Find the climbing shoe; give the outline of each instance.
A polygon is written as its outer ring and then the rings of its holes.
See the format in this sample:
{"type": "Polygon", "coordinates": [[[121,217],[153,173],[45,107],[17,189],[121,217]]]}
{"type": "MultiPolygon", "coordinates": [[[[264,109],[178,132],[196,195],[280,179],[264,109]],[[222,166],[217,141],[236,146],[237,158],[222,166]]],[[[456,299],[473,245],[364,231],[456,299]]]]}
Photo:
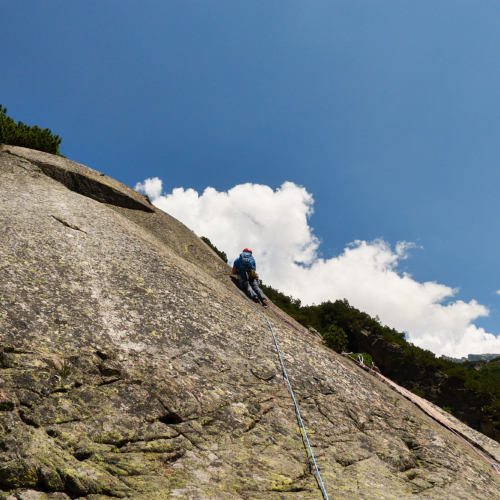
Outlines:
{"type": "Polygon", "coordinates": [[[252,300],[256,303],[259,303],[259,299],[257,295],[256,294],[253,298],[252,296],[252,300]]]}
{"type": "Polygon", "coordinates": [[[268,308],[269,305],[266,299],[262,299],[262,304],[264,308],[268,308]]]}

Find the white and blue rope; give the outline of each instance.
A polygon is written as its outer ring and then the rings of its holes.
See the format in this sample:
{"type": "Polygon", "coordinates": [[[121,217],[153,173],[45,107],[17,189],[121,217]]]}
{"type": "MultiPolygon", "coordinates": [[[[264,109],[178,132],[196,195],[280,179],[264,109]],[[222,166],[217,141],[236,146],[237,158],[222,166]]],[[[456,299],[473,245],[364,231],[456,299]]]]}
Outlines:
{"type": "Polygon", "coordinates": [[[296,414],[306,442],[318,481],[325,500],[329,500],[329,498],[322,480],[321,475],[314,456],[307,434],[305,427],[303,423],[298,405],[296,400],[294,394],[281,354],[272,326],[265,314],[256,307],[244,293],[237,289],[245,298],[255,310],[264,317],[270,328],[281,366],[284,378],[286,380],[295,408],[296,414]]]}

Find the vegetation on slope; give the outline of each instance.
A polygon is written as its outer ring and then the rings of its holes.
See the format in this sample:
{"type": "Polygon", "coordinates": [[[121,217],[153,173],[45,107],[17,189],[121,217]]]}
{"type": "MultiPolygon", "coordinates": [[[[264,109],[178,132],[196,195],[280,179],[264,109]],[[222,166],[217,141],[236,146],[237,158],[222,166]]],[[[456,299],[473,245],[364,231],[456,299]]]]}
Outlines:
{"type": "MultiPolygon", "coordinates": [[[[459,363],[437,357],[430,351],[417,347],[405,339],[405,334],[387,326],[383,326],[378,317],[374,318],[350,305],[346,299],[342,300],[324,302],[319,305],[303,306],[300,300],[286,295],[272,287],[262,284],[263,291],[274,303],[304,326],[314,328],[322,334],[328,346],[339,352],[343,350],[359,351],[359,332],[366,331],[374,338],[382,338],[387,345],[396,345],[401,355],[385,373],[389,377],[401,385],[445,408],[449,412],[477,428],[482,428],[478,422],[492,419],[494,431],[489,433],[490,437],[500,438],[495,431],[500,431],[500,357],[488,362],[483,361],[459,363]],[[477,414],[477,406],[481,407],[480,414],[476,419],[466,407],[468,404],[477,414]]],[[[366,362],[382,363],[380,352],[370,351],[365,345],[363,354],[366,362]]]]}
{"type": "Polygon", "coordinates": [[[212,244],[209,238],[202,236],[201,239],[218,255],[227,265],[228,261],[228,260],[227,256],[225,252],[219,250],[216,246],[212,244]]]}
{"type": "Polygon", "coordinates": [[[17,124],[11,117],[7,116],[7,109],[0,104],[0,143],[16,146],[24,147],[54,154],[60,155],[59,149],[62,139],[57,135],[53,135],[50,129],[42,129],[37,126],[30,126],[26,125],[20,121],[17,124]]]}

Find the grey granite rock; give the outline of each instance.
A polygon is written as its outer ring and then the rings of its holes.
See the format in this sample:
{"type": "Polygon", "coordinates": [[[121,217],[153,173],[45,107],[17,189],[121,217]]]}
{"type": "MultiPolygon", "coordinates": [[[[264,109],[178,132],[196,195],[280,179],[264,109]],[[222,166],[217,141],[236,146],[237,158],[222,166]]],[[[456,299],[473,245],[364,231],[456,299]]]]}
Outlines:
{"type": "MultiPolygon", "coordinates": [[[[69,169],[66,160],[29,151],[0,152],[0,487],[2,498],[161,499],[318,499],[322,497],[308,459],[266,322],[223,275],[231,271],[195,234],[173,218],[151,206],[149,210],[73,188],[59,170],[69,169]]],[[[276,333],[330,499],[499,499],[500,478],[487,462],[411,400],[310,337],[303,335],[266,309],[276,333]]],[[[449,422],[481,447],[486,457],[494,461],[499,455],[499,445],[449,418],[449,422]]],[[[142,198],[116,181],[106,180],[117,192],[136,201],[142,198]]],[[[88,173],[92,190],[98,184],[94,173],[88,173]]]]}
{"type": "Polygon", "coordinates": [[[152,212],[153,208],[147,197],[143,196],[126,186],[100,172],[60,156],[16,146],[0,145],[0,150],[27,160],[33,165],[37,166],[44,174],[58,181],[71,190],[101,202],[128,208],[152,212]]]}

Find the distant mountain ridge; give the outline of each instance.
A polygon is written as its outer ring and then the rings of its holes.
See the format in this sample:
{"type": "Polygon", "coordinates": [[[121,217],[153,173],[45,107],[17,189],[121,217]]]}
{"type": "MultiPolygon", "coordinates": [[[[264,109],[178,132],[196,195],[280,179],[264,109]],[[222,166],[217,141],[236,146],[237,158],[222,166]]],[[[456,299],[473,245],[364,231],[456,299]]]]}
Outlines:
{"type": "Polygon", "coordinates": [[[441,358],[449,360],[454,362],[461,363],[468,361],[489,361],[494,359],[498,357],[500,357],[500,354],[491,354],[487,353],[489,354],[468,354],[467,357],[457,358],[449,357],[443,354],[441,358]]]}

